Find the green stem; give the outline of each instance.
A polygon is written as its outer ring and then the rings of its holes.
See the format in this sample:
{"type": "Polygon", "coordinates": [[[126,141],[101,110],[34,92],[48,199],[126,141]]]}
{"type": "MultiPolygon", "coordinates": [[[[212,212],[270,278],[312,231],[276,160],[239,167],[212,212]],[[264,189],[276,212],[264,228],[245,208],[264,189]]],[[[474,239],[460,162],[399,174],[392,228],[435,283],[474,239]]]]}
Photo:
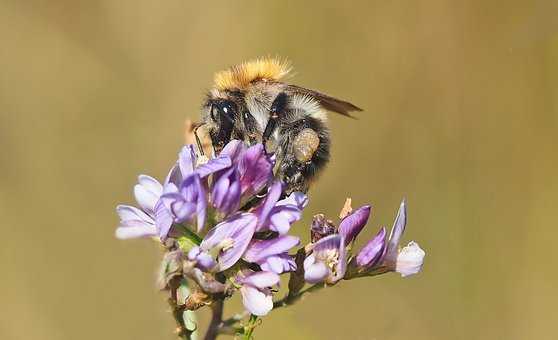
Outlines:
{"type": "Polygon", "coordinates": [[[183,319],[183,315],[184,309],[183,307],[177,305],[175,300],[173,298],[169,298],[168,302],[171,307],[173,316],[175,320],[177,325],[177,329],[176,331],[178,336],[182,339],[187,340],[191,340],[191,336],[192,332],[187,329],[183,319]]]}
{"type": "Polygon", "coordinates": [[[258,319],[259,318],[255,315],[251,315],[247,325],[244,328],[244,334],[243,339],[246,340],[251,340],[255,327],[257,326],[256,323],[258,319]]]}

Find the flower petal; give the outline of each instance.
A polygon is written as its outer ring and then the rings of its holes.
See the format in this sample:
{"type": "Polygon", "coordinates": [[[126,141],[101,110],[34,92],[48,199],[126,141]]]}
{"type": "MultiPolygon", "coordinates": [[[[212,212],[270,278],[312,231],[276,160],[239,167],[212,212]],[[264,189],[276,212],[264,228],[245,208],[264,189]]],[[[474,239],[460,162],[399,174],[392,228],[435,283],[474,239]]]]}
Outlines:
{"type": "Polygon", "coordinates": [[[196,261],[196,266],[204,271],[210,271],[215,267],[217,263],[209,253],[202,251],[200,247],[194,247],[189,251],[188,256],[189,261],[196,261]]]}
{"type": "Polygon", "coordinates": [[[356,258],[356,262],[359,267],[371,267],[375,265],[379,260],[382,256],[385,249],[386,242],[385,241],[386,231],[385,227],[382,227],[375,237],[368,241],[368,243],[361,249],[356,258]]]}
{"type": "Polygon", "coordinates": [[[214,248],[219,247],[223,241],[230,239],[233,243],[224,250],[220,251],[218,259],[220,271],[227,269],[234,265],[241,257],[247,248],[254,233],[257,222],[256,216],[250,213],[245,213],[231,216],[209,231],[200,246],[204,250],[210,252],[214,248]]]}
{"type": "Polygon", "coordinates": [[[142,221],[138,220],[128,220],[117,228],[115,232],[115,236],[119,239],[127,239],[143,237],[152,237],[158,235],[157,229],[154,225],[146,223],[142,221]]]}
{"type": "Polygon", "coordinates": [[[340,235],[344,236],[345,240],[345,245],[347,245],[354,241],[357,236],[365,226],[370,216],[371,208],[368,204],[354,211],[342,220],[339,225],[338,231],[340,235]]]}
{"type": "Polygon", "coordinates": [[[222,150],[219,156],[227,156],[231,159],[232,163],[237,163],[242,154],[246,151],[246,147],[242,141],[238,140],[231,140],[222,150]]]}
{"type": "Polygon", "coordinates": [[[160,200],[156,203],[154,212],[155,218],[155,224],[159,232],[159,236],[163,241],[167,238],[173,222],[173,217],[171,213],[164,204],[162,200],[160,200]]]}
{"type": "Polygon", "coordinates": [[[134,195],[136,200],[143,210],[149,213],[153,213],[154,207],[160,196],[150,191],[144,186],[138,184],[134,186],[134,195]]]}
{"type": "Polygon", "coordinates": [[[402,277],[410,276],[419,272],[422,267],[425,254],[424,250],[420,248],[418,244],[414,242],[410,242],[408,245],[401,249],[401,250],[397,256],[397,259],[395,267],[395,271],[401,274],[402,277]]]}
{"type": "Polygon", "coordinates": [[[239,279],[240,284],[249,285],[260,289],[273,286],[279,283],[280,279],[276,273],[264,271],[255,272],[248,275],[244,277],[239,279]]]}
{"type": "Polygon", "coordinates": [[[162,194],[163,187],[161,183],[152,177],[147,175],[142,174],[138,176],[138,183],[149,191],[159,196],[162,194]]]}
{"type": "Polygon", "coordinates": [[[271,161],[265,152],[262,144],[257,144],[248,148],[242,155],[239,162],[238,168],[241,175],[241,182],[242,194],[248,196],[256,194],[272,179],[273,175],[272,171],[273,165],[271,161]]]}
{"type": "Polygon", "coordinates": [[[257,211],[258,219],[258,228],[264,225],[268,219],[270,213],[280,197],[282,192],[282,185],[280,181],[275,181],[270,187],[266,196],[263,202],[259,207],[257,211]]]}
{"type": "Polygon", "coordinates": [[[252,240],[250,244],[243,257],[246,261],[251,262],[257,263],[267,257],[287,252],[292,248],[298,245],[300,242],[299,238],[294,236],[288,235],[284,235],[268,240],[252,240]]]}
{"type": "Polygon", "coordinates": [[[309,283],[312,284],[318,283],[324,281],[330,273],[329,269],[325,263],[321,261],[316,261],[315,255],[311,254],[305,259],[303,264],[304,268],[304,280],[309,283]]]}
{"type": "Polygon", "coordinates": [[[225,169],[231,166],[232,162],[229,156],[221,155],[216,158],[211,159],[207,162],[197,167],[195,171],[201,177],[199,178],[204,178],[214,173],[225,169]]]}
{"type": "Polygon", "coordinates": [[[147,222],[152,222],[153,218],[141,210],[135,207],[127,205],[118,205],[116,208],[117,213],[122,221],[133,220],[139,220],[147,222]]]}
{"type": "Polygon", "coordinates": [[[292,205],[297,207],[298,209],[302,210],[307,206],[308,202],[308,198],[304,193],[300,192],[293,192],[286,198],[277,202],[278,207],[279,206],[288,205],[292,205]]]}
{"type": "Polygon", "coordinates": [[[284,253],[278,255],[270,256],[259,262],[260,268],[264,271],[270,271],[275,273],[280,274],[284,272],[295,271],[297,268],[296,264],[293,258],[289,254],[284,253]]]}
{"type": "Polygon", "coordinates": [[[329,256],[331,250],[338,251],[341,245],[341,241],[343,240],[342,236],[338,235],[339,234],[335,234],[323,238],[314,244],[313,250],[313,254],[317,259],[326,258],[329,256]]]}
{"type": "Polygon", "coordinates": [[[183,147],[179,154],[179,158],[178,162],[179,168],[183,178],[185,178],[189,175],[194,172],[195,167],[196,163],[196,154],[193,145],[189,144],[183,147]]]}
{"type": "Polygon", "coordinates": [[[347,265],[348,250],[345,245],[344,239],[342,237],[340,244],[339,253],[338,257],[337,262],[334,267],[334,271],[328,280],[329,282],[334,283],[342,279],[346,273],[347,265]]]}
{"type": "Polygon", "coordinates": [[[242,296],[242,300],[243,304],[248,311],[252,314],[258,316],[263,316],[270,312],[273,307],[273,303],[271,294],[267,294],[261,291],[256,288],[249,286],[244,286],[240,288],[240,292],[242,296]]]}
{"type": "Polygon", "coordinates": [[[385,261],[392,262],[396,260],[397,256],[399,242],[401,237],[404,232],[406,224],[406,203],[404,199],[400,205],[393,227],[392,227],[389,239],[385,256],[385,261]]]}

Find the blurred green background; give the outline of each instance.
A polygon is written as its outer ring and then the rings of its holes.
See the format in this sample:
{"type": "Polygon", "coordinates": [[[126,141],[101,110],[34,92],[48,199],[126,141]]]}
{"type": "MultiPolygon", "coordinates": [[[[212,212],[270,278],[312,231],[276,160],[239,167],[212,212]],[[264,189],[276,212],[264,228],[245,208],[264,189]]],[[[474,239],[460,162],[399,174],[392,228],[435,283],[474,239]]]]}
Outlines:
{"type": "MultiPolygon", "coordinates": [[[[188,1],[0,1],[0,226],[3,240],[0,250],[0,339],[174,339],[172,322],[162,295],[153,286],[161,251],[150,240],[118,241],[113,236],[118,220],[113,208],[118,203],[133,202],[132,187],[139,172],[163,178],[182,144],[184,118],[197,119],[203,93],[211,84],[214,71],[263,54],[289,57],[297,72],[291,82],[347,99],[364,108],[357,121],[330,116],[333,141],[332,162],[310,194],[311,202],[304,219],[293,231],[307,238],[307,225],[312,214],[326,212],[334,218],[348,195],[357,206],[371,201],[375,214],[364,236],[370,236],[379,225],[390,225],[401,198],[407,196],[410,216],[405,241],[417,240],[428,253],[422,274],[403,280],[397,275],[347,282],[305,299],[300,305],[271,313],[256,332],[259,339],[555,339],[558,298],[556,294],[558,258],[552,244],[557,239],[558,151],[558,1],[319,1],[215,2],[201,6],[188,1]]],[[[241,307],[235,299],[226,314],[241,307]]]]}

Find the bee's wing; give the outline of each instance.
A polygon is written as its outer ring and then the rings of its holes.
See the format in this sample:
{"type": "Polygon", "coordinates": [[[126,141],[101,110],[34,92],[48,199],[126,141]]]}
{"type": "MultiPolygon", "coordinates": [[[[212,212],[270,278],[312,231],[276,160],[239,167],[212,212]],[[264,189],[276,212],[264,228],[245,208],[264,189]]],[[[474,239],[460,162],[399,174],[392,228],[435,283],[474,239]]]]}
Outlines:
{"type": "Polygon", "coordinates": [[[292,85],[288,84],[287,87],[287,92],[292,92],[290,93],[297,94],[308,95],[314,97],[326,110],[338,113],[348,117],[354,117],[348,113],[354,111],[362,111],[362,109],[349,102],[335,98],[317,91],[305,88],[296,85],[292,85]]]}

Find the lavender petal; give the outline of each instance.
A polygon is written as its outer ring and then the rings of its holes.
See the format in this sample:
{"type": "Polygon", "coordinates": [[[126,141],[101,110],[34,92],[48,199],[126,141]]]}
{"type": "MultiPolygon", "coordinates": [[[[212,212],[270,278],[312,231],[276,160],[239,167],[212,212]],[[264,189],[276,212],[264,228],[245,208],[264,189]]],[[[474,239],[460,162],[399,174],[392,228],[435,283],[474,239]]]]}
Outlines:
{"type": "Polygon", "coordinates": [[[378,233],[370,240],[367,243],[360,251],[357,256],[356,259],[357,266],[364,268],[368,268],[373,266],[378,263],[384,252],[386,243],[385,239],[386,235],[386,230],[383,226],[378,233]]]}
{"type": "Polygon", "coordinates": [[[315,255],[311,254],[305,259],[303,264],[304,268],[304,280],[309,283],[312,284],[318,283],[324,281],[330,273],[329,269],[325,263],[320,261],[316,261],[315,255]]]}
{"type": "Polygon", "coordinates": [[[279,283],[280,279],[276,273],[264,271],[252,273],[238,280],[241,284],[248,285],[261,289],[273,286],[279,283]]]}
{"type": "Polygon", "coordinates": [[[370,216],[371,208],[368,204],[354,211],[343,219],[340,223],[338,229],[339,234],[344,236],[345,240],[345,245],[347,245],[354,241],[355,239],[362,230],[366,224],[370,216]]]}
{"type": "Polygon", "coordinates": [[[268,240],[252,240],[245,253],[243,257],[246,261],[251,262],[257,263],[267,257],[287,252],[292,248],[298,245],[300,241],[298,237],[288,235],[284,235],[268,240]]]}
{"type": "Polygon", "coordinates": [[[404,199],[400,205],[393,227],[392,227],[389,239],[385,256],[385,261],[392,262],[396,260],[400,239],[405,230],[406,222],[406,203],[404,199]]]}
{"type": "Polygon", "coordinates": [[[248,311],[252,314],[258,316],[263,316],[270,312],[273,307],[273,303],[271,294],[267,294],[261,291],[256,288],[249,286],[244,286],[240,288],[243,304],[248,311]]]}

